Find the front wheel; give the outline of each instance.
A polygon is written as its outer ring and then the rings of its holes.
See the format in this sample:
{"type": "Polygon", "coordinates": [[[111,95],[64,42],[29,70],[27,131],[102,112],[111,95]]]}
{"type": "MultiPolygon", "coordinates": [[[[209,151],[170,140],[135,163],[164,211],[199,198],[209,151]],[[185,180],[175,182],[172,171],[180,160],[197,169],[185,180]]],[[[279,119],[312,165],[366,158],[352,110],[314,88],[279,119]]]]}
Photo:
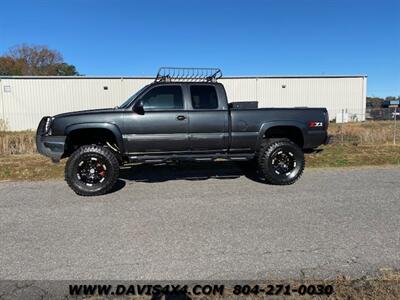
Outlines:
{"type": "Polygon", "coordinates": [[[117,159],[113,152],[107,148],[96,145],[87,145],[79,148],[71,155],[67,162],[65,169],[65,179],[72,190],[79,195],[86,196],[93,196],[105,194],[113,188],[119,176],[119,164],[117,159]]]}
{"type": "Polygon", "coordinates": [[[260,173],[265,178],[268,183],[279,185],[287,185],[292,184],[299,179],[303,172],[305,164],[304,154],[300,147],[288,139],[273,139],[265,141],[261,146],[258,156],[258,165],[260,173]]]}

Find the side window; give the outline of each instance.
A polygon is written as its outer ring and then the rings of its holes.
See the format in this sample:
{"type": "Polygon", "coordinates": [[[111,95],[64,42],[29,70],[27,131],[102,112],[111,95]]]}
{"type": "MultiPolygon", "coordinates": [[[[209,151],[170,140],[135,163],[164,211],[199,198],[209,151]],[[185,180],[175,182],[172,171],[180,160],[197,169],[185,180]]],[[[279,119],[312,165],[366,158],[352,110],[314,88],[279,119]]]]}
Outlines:
{"type": "Polygon", "coordinates": [[[182,91],[180,86],[160,86],[152,89],[144,95],[141,99],[144,109],[158,109],[162,110],[171,109],[183,109],[184,105],[183,104],[183,100],[182,91]]]}
{"type": "Polygon", "coordinates": [[[191,95],[192,105],[194,109],[214,109],[218,108],[218,100],[215,88],[214,86],[204,85],[191,85],[190,88],[191,95]]]}

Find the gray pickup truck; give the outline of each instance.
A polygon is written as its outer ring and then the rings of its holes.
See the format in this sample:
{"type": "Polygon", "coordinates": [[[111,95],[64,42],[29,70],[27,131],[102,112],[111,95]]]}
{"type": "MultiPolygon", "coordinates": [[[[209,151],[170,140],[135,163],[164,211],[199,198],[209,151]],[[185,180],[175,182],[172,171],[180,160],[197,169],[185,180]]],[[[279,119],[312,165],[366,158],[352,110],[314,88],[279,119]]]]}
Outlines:
{"type": "Polygon", "coordinates": [[[37,148],[40,153],[51,158],[55,162],[68,157],[65,172],[65,178],[68,184],[77,194],[87,196],[104,194],[111,190],[118,179],[120,166],[132,163],[156,163],[180,160],[206,161],[219,159],[255,162],[259,176],[269,183],[280,185],[293,184],[301,175],[304,168],[304,151],[314,149],[328,141],[327,129],[329,121],[327,110],[323,108],[267,108],[257,109],[256,103],[239,102],[229,103],[223,85],[216,80],[222,76],[221,70],[215,69],[161,68],[158,73],[154,82],[144,87],[118,107],[66,113],[42,118],[38,127],[36,138],[37,148]]]}

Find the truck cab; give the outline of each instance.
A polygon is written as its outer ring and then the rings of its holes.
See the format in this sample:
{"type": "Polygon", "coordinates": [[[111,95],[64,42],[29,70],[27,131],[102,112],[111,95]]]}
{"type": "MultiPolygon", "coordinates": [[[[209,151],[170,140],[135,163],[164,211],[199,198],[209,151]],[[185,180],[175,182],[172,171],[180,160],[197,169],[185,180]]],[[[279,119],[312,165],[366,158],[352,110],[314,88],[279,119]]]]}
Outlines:
{"type": "Polygon", "coordinates": [[[227,152],[229,148],[229,111],[224,87],[219,83],[159,83],[151,85],[128,106],[127,112],[124,116],[124,141],[128,154],[139,155],[145,153],[149,154],[178,153],[227,152]]]}

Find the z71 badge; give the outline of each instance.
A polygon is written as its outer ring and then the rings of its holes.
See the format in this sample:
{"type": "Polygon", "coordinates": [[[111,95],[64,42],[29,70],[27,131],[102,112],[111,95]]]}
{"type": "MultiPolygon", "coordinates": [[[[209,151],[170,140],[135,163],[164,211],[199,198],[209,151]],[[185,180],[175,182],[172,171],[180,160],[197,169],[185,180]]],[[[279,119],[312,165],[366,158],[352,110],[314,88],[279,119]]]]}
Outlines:
{"type": "Polygon", "coordinates": [[[323,122],[319,122],[312,121],[308,122],[308,127],[311,128],[316,128],[323,127],[323,122]]]}

